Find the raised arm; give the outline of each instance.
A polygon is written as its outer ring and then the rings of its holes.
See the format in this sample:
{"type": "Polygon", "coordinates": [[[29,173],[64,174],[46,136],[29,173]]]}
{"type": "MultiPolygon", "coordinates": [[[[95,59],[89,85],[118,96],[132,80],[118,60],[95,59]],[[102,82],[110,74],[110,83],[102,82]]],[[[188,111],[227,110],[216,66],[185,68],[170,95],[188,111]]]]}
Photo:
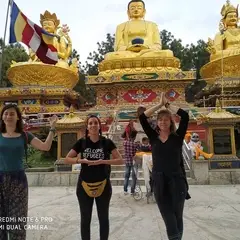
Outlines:
{"type": "Polygon", "coordinates": [[[143,113],[139,116],[139,120],[142,127],[144,131],[150,140],[158,135],[156,131],[152,128],[148,120],[148,117],[152,116],[154,113],[154,112],[158,110],[163,106],[162,101],[160,103],[148,109],[143,113]]]}
{"type": "Polygon", "coordinates": [[[56,123],[58,119],[59,118],[55,115],[49,119],[50,129],[49,133],[45,141],[44,142],[39,139],[36,137],[33,138],[30,143],[34,148],[39,150],[42,151],[49,151],[51,148],[52,143],[55,133],[56,129],[55,128],[56,123]]]}
{"type": "Polygon", "coordinates": [[[180,121],[179,126],[176,132],[181,138],[183,140],[187,131],[189,119],[189,116],[187,112],[180,108],[176,106],[172,105],[168,103],[166,107],[174,114],[176,114],[181,117],[180,121]]]}

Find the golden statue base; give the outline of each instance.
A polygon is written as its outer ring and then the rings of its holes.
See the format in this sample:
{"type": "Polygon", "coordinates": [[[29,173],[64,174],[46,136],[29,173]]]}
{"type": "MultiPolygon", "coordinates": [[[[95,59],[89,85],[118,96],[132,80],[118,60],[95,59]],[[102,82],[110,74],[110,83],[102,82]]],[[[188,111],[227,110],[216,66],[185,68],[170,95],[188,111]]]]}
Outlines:
{"type": "Polygon", "coordinates": [[[182,71],[179,67],[179,63],[177,58],[135,58],[133,59],[127,59],[107,61],[106,59],[99,64],[99,75],[93,76],[88,76],[86,79],[86,84],[95,89],[97,95],[96,97],[97,101],[94,110],[115,109],[131,109],[135,106],[136,109],[140,104],[148,105],[154,104],[160,101],[161,92],[165,92],[170,101],[176,101],[180,105],[185,102],[184,89],[189,84],[196,78],[196,71],[182,71]]]}
{"type": "Polygon", "coordinates": [[[174,72],[176,73],[181,72],[180,65],[180,61],[179,59],[174,57],[164,58],[159,57],[157,58],[143,58],[138,57],[134,58],[130,58],[115,60],[104,60],[100,63],[98,67],[100,72],[99,75],[103,76],[120,75],[129,73],[134,74],[149,72],[174,72]]]}
{"type": "Polygon", "coordinates": [[[71,89],[75,86],[79,79],[78,73],[74,69],[61,67],[52,65],[44,64],[40,62],[36,62],[32,63],[25,62],[23,63],[16,63],[11,66],[7,72],[7,76],[11,83],[15,86],[34,86],[38,85],[43,86],[63,86],[67,88],[71,89]]]}
{"type": "Polygon", "coordinates": [[[222,59],[218,59],[210,62],[203,66],[200,71],[201,77],[208,82],[212,83],[217,79],[215,78],[228,77],[236,77],[240,76],[240,55],[232,55],[234,56],[225,57],[222,59]]]}
{"type": "Polygon", "coordinates": [[[43,113],[50,113],[65,112],[69,110],[69,108],[66,104],[66,97],[73,99],[78,99],[79,94],[72,90],[66,88],[62,86],[46,86],[48,87],[40,86],[23,86],[19,87],[4,88],[0,89],[0,100],[1,104],[0,107],[8,103],[16,103],[23,112],[24,110],[26,114],[43,113]]]}

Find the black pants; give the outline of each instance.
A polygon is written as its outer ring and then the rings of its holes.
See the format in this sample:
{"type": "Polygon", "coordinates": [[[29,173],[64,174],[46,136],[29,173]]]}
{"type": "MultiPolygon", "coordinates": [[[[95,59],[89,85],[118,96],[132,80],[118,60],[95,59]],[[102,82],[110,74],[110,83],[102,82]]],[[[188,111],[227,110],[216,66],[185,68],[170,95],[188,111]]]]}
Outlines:
{"type": "Polygon", "coordinates": [[[94,200],[95,199],[96,204],[97,208],[97,212],[100,226],[100,240],[108,240],[109,234],[109,207],[110,201],[112,194],[112,187],[109,179],[107,182],[105,188],[101,196],[94,198],[89,197],[84,190],[81,184],[81,180],[79,178],[77,188],[77,197],[79,202],[81,219],[81,234],[82,240],[90,240],[91,233],[90,232],[90,227],[92,215],[92,211],[94,200]]]}
{"type": "Polygon", "coordinates": [[[27,223],[26,221],[22,221],[19,219],[26,219],[28,210],[28,185],[26,176],[24,171],[9,172],[9,173],[0,172],[0,215],[1,219],[5,219],[10,218],[13,220],[9,221],[5,220],[0,221],[0,240],[7,240],[9,235],[9,239],[14,240],[26,240],[26,233],[25,226],[27,223]]]}
{"type": "Polygon", "coordinates": [[[180,240],[182,239],[183,231],[183,213],[185,200],[187,192],[187,187],[184,179],[180,178],[181,179],[177,178],[171,181],[174,181],[175,187],[174,193],[168,189],[168,182],[163,195],[160,189],[159,182],[154,182],[154,193],[157,204],[165,224],[169,240],[180,240]],[[172,195],[175,194],[175,196],[172,195]]]}

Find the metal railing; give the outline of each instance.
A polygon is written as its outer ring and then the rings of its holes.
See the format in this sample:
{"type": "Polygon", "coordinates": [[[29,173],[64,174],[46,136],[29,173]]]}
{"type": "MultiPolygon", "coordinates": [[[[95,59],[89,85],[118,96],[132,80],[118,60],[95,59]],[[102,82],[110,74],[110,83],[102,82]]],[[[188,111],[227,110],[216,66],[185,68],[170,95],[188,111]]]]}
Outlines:
{"type": "Polygon", "coordinates": [[[192,170],[192,158],[193,160],[192,152],[190,148],[186,142],[185,140],[183,141],[182,152],[184,161],[190,171],[192,170]]]}
{"type": "Polygon", "coordinates": [[[118,124],[118,111],[114,111],[114,115],[112,123],[110,127],[109,128],[108,132],[106,134],[107,138],[111,139],[112,140],[115,134],[116,129],[118,124]]]}

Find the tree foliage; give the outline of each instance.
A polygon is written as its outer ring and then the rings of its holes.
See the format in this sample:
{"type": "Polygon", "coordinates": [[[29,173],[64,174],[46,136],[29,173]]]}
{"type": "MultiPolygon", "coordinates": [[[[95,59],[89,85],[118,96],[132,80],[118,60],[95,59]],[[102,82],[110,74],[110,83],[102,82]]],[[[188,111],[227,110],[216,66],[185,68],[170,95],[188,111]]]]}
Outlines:
{"type": "MultiPolygon", "coordinates": [[[[95,100],[95,96],[94,92],[90,88],[86,86],[85,81],[85,75],[80,63],[79,64],[79,80],[75,87],[74,86],[74,90],[80,94],[78,101],[82,104],[85,102],[94,102],[95,100]]],[[[80,56],[76,49],[73,49],[72,53],[69,59],[69,63],[70,65],[72,61],[75,57],[78,61],[80,60],[80,56]]]]}
{"type": "Polygon", "coordinates": [[[97,51],[90,52],[86,62],[85,63],[84,67],[83,65],[83,70],[85,74],[90,75],[97,75],[98,73],[98,65],[104,58],[105,54],[109,53],[114,51],[114,45],[115,37],[112,35],[108,33],[106,36],[106,40],[101,42],[97,42],[97,51]]]}
{"type": "Polygon", "coordinates": [[[1,68],[0,66],[1,74],[1,83],[3,83],[3,86],[11,86],[11,84],[7,78],[7,71],[13,61],[20,62],[28,61],[29,58],[27,53],[24,47],[20,44],[19,43],[6,45],[4,44],[2,39],[0,39],[0,62],[1,68]]]}

